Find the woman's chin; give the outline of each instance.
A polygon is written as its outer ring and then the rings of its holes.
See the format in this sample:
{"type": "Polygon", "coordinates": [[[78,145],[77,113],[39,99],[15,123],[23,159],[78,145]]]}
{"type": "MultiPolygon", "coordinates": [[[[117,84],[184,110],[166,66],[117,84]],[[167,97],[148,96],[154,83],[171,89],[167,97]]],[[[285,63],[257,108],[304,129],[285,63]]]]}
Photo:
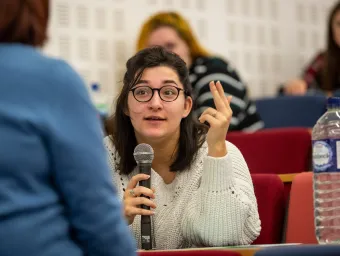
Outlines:
{"type": "Polygon", "coordinates": [[[153,132],[149,132],[143,135],[143,137],[147,139],[148,140],[157,140],[161,139],[165,137],[165,134],[163,132],[159,132],[155,131],[153,132]]]}

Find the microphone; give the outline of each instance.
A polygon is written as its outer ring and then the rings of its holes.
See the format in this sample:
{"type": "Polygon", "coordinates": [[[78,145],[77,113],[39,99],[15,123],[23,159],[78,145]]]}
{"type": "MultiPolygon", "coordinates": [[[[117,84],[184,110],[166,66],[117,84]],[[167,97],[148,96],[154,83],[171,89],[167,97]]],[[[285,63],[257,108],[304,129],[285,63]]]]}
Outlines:
{"type": "MultiPolygon", "coordinates": [[[[133,154],[139,170],[139,173],[151,175],[151,166],[154,156],[154,152],[151,146],[147,144],[143,143],[136,146],[133,154]]],[[[152,243],[151,220],[151,216],[147,216],[141,215],[141,239],[142,249],[147,250],[152,249],[152,243]]],[[[149,179],[140,181],[139,185],[150,189],[151,181],[151,176],[149,179]]],[[[142,209],[150,210],[150,207],[145,205],[141,205],[142,209]]],[[[147,198],[150,198],[143,195],[141,195],[147,198]]]]}

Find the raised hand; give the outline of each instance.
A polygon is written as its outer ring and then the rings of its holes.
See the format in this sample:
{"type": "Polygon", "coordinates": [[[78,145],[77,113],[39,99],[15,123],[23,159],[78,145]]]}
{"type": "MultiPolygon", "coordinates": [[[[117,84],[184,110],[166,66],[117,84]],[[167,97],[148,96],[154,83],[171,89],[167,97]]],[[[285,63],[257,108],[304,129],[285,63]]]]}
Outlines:
{"type": "Polygon", "coordinates": [[[227,131],[228,131],[232,115],[232,111],[230,107],[230,103],[232,96],[225,96],[223,88],[219,80],[216,84],[212,80],[209,84],[211,93],[212,93],[216,109],[212,108],[207,108],[202,114],[199,119],[200,123],[208,122],[210,126],[207,135],[208,155],[214,157],[222,157],[227,154],[227,150],[225,142],[227,131]]]}

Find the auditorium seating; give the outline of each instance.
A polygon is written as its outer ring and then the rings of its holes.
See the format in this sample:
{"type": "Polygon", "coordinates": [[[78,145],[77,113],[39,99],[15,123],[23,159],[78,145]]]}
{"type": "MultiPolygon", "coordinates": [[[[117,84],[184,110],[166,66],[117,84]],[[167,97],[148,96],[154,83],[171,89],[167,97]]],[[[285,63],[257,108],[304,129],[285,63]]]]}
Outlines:
{"type": "Polygon", "coordinates": [[[305,95],[303,96],[284,96],[272,98],[267,98],[256,100],[255,103],[259,114],[264,122],[266,128],[300,127],[307,127],[312,128],[315,124],[321,115],[326,112],[326,96],[319,96],[305,95]]]}
{"type": "Polygon", "coordinates": [[[254,242],[253,244],[272,244],[281,242],[282,230],[285,210],[284,195],[284,188],[283,184],[281,180],[277,175],[273,174],[253,174],[251,175],[254,187],[255,195],[257,199],[259,215],[260,217],[262,230],[258,238],[254,242]]]}
{"type": "Polygon", "coordinates": [[[310,170],[311,152],[311,135],[307,128],[278,128],[276,129],[272,129],[264,130],[253,133],[232,132],[227,134],[226,139],[238,147],[243,155],[247,163],[251,173],[273,173],[278,174],[293,173],[297,173],[310,170]]]}
{"type": "Polygon", "coordinates": [[[317,244],[314,228],[315,228],[314,221],[313,194],[313,172],[306,172],[296,175],[292,184],[289,203],[286,229],[285,234],[285,243],[291,243],[317,244]]]}
{"type": "MultiPolygon", "coordinates": [[[[247,163],[251,174],[258,173],[271,173],[280,175],[284,177],[298,173],[311,170],[311,135],[309,130],[305,128],[277,128],[275,129],[268,129],[252,133],[234,132],[228,133],[226,139],[238,147],[242,153],[247,163]]],[[[290,185],[290,181],[285,184],[285,200],[287,201],[289,195],[290,185]]]]}

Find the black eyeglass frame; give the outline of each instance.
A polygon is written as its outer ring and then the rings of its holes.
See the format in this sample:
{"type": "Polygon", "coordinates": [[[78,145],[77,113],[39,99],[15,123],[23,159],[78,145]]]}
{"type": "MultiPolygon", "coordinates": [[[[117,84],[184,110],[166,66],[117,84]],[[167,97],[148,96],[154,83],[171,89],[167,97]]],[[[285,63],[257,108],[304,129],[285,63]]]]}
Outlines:
{"type": "Polygon", "coordinates": [[[186,91],[184,89],[176,87],[177,86],[167,85],[166,85],[159,88],[152,88],[149,86],[141,86],[135,87],[129,90],[130,91],[131,91],[135,99],[139,102],[150,102],[154,95],[154,91],[157,91],[159,96],[162,101],[167,102],[171,102],[175,101],[178,97],[180,93],[180,91],[183,91],[186,96],[186,91]],[[176,98],[170,101],[168,100],[164,100],[161,95],[160,92],[162,89],[162,88],[166,88],[164,87],[171,87],[176,89],[177,90],[177,94],[176,98]],[[146,101],[141,101],[136,98],[135,94],[135,90],[142,88],[149,88],[152,92],[150,99],[146,101]]]}

